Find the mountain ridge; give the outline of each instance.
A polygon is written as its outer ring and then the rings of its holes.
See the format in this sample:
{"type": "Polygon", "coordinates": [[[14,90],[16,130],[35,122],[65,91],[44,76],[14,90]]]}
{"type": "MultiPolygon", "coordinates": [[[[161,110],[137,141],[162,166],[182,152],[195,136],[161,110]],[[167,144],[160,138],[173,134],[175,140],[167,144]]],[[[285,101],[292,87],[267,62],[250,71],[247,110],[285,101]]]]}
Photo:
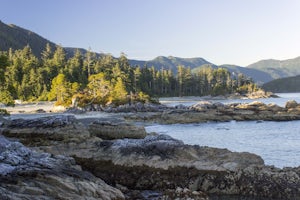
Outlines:
{"type": "MultiPolygon", "coordinates": [[[[223,65],[216,65],[209,61],[201,57],[185,58],[170,56],[159,56],[151,60],[142,60],[128,59],[129,63],[134,66],[136,65],[149,67],[153,66],[157,69],[170,69],[173,73],[177,73],[177,66],[180,65],[194,69],[203,67],[209,65],[214,68],[221,67],[228,69],[232,73],[242,73],[252,78],[256,83],[261,84],[265,83],[278,78],[293,76],[300,74],[300,56],[295,58],[284,60],[269,59],[261,60],[247,66],[241,66],[225,64],[223,65]]],[[[24,48],[24,46],[28,45],[32,48],[32,52],[38,57],[40,57],[42,52],[45,48],[45,47],[48,42],[53,50],[58,45],[29,30],[23,28],[13,24],[6,24],[0,21],[0,51],[8,51],[10,47],[15,50],[24,48]]],[[[88,51],[83,48],[64,47],[67,57],[72,57],[77,48],[83,55],[88,51]]],[[[96,55],[104,55],[99,53],[96,55]]]]}
{"type": "Polygon", "coordinates": [[[283,60],[271,59],[261,60],[245,67],[255,69],[268,73],[274,79],[283,78],[293,76],[300,74],[300,56],[294,58],[283,60]]]}

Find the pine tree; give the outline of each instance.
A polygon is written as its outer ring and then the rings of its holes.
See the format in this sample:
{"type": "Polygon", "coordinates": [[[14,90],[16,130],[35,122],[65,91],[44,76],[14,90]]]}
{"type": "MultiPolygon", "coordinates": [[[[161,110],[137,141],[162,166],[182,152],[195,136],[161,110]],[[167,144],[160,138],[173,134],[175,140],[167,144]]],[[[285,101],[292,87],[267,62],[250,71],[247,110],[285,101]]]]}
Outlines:
{"type": "Polygon", "coordinates": [[[51,89],[48,95],[48,100],[53,101],[51,100],[56,100],[56,105],[70,105],[71,103],[71,95],[73,95],[70,92],[71,85],[70,87],[70,82],[67,81],[65,75],[63,74],[58,74],[58,76],[53,79],[51,89]]]}
{"type": "Polygon", "coordinates": [[[111,99],[113,103],[115,103],[117,105],[123,104],[127,102],[127,92],[125,86],[125,84],[124,84],[122,79],[119,77],[118,76],[117,81],[113,89],[112,94],[112,99],[111,99]]]}

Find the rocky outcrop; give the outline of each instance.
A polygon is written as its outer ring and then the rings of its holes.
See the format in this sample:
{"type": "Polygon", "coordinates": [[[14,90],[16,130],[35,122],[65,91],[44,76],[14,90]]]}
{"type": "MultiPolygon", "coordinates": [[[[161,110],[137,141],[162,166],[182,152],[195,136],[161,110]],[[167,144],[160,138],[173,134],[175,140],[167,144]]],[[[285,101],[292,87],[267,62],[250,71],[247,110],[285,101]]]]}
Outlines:
{"type": "Polygon", "coordinates": [[[13,200],[34,199],[67,199],[104,199],[109,200],[113,199],[117,200],[125,198],[123,194],[118,190],[106,184],[105,182],[89,173],[81,170],[80,166],[76,165],[73,158],[62,156],[56,156],[46,153],[39,153],[31,150],[25,147],[19,142],[10,142],[2,136],[0,136],[0,193],[1,199],[13,200]]]}
{"type": "MultiPolygon", "coordinates": [[[[299,169],[286,169],[282,170],[271,167],[265,166],[262,159],[258,156],[248,153],[236,153],[223,149],[185,145],[182,142],[165,135],[159,135],[155,136],[148,136],[143,139],[130,139],[103,141],[92,141],[72,146],[59,145],[55,147],[40,147],[46,151],[56,154],[63,152],[74,157],[76,161],[86,170],[101,178],[111,185],[120,185],[124,188],[123,192],[134,190],[138,190],[142,191],[146,190],[157,191],[171,191],[175,192],[176,188],[186,188],[192,192],[211,195],[239,195],[249,197],[264,197],[270,199],[299,199],[300,195],[300,173],[299,169]]],[[[203,194],[200,198],[206,198],[203,194]]]]}
{"type": "Polygon", "coordinates": [[[91,135],[94,136],[104,139],[108,140],[117,139],[129,138],[134,139],[140,139],[145,138],[147,134],[144,127],[140,127],[124,122],[115,121],[109,120],[96,120],[94,121],[88,125],[88,129],[91,135]]]}
{"type": "Polygon", "coordinates": [[[300,106],[296,101],[287,102],[287,105],[285,107],[281,107],[275,104],[265,104],[261,102],[256,101],[249,103],[242,104],[238,103],[228,104],[216,103],[212,103],[208,101],[203,101],[187,108],[175,108],[163,111],[164,112],[146,114],[140,113],[132,113],[125,116],[128,120],[151,121],[161,123],[165,123],[169,124],[176,123],[195,123],[211,121],[228,121],[235,120],[239,121],[254,120],[277,121],[300,120],[300,106]]]}
{"type": "Polygon", "coordinates": [[[102,111],[116,113],[120,113],[120,112],[124,113],[141,112],[157,112],[162,111],[168,108],[164,105],[160,104],[150,104],[148,103],[146,104],[138,102],[139,103],[130,104],[126,104],[115,107],[109,106],[105,108],[102,108],[102,111]]]}
{"type": "MultiPolygon", "coordinates": [[[[38,146],[33,142],[28,144],[40,150],[57,155],[71,156],[86,170],[105,181],[105,182],[118,188],[125,194],[128,199],[152,199],[148,196],[158,199],[172,199],[190,197],[197,199],[208,199],[210,196],[215,195],[222,199],[225,196],[241,196],[254,198],[281,199],[300,199],[300,168],[291,168],[279,169],[269,166],[265,166],[263,160],[258,156],[253,154],[232,152],[226,149],[219,149],[215,148],[186,145],[182,142],[165,135],[149,135],[142,139],[126,139],[104,140],[92,135],[85,137],[78,136],[81,134],[73,134],[81,139],[76,141],[71,137],[61,140],[54,137],[45,137],[41,138],[45,142],[37,141],[38,146]]],[[[266,106],[257,102],[247,106],[247,109],[254,112],[257,110],[268,110],[266,106]]],[[[81,127],[80,123],[75,120],[69,120],[70,124],[67,126],[81,127]]],[[[5,124],[5,130],[17,128],[11,121],[9,126],[5,124]]],[[[10,137],[18,138],[19,137],[24,138],[19,134],[10,134],[10,137]]],[[[219,104],[215,105],[220,109],[229,109],[219,104]]],[[[240,110],[244,109],[242,105],[237,104],[240,110]]],[[[202,113],[202,111],[199,107],[200,110],[195,112],[202,113]]],[[[63,125],[61,130],[66,130],[63,125]]]]}
{"type": "Polygon", "coordinates": [[[259,90],[252,92],[241,94],[242,93],[237,93],[226,95],[224,99],[245,99],[243,98],[252,99],[269,98],[276,98],[280,97],[275,94],[271,92],[267,92],[263,90],[259,89],[259,90]]]}
{"type": "Polygon", "coordinates": [[[24,144],[28,145],[32,144],[37,146],[42,145],[54,145],[60,142],[73,142],[77,143],[82,141],[90,137],[90,133],[88,132],[83,124],[79,123],[75,117],[70,115],[54,115],[52,116],[29,119],[15,119],[10,121],[6,121],[0,128],[1,133],[8,137],[13,137],[17,138],[24,144]]]}
{"type": "Polygon", "coordinates": [[[94,137],[110,140],[127,138],[138,139],[145,138],[147,134],[143,126],[135,126],[121,119],[107,118],[103,118],[99,119],[95,118],[90,118],[78,120],[72,115],[54,115],[46,117],[29,119],[15,119],[10,121],[0,122],[0,130],[4,136],[17,138],[24,144],[31,146],[44,146],[55,145],[59,143],[79,143],[89,138],[94,137]],[[80,123],[81,120],[84,123],[80,123]]]}

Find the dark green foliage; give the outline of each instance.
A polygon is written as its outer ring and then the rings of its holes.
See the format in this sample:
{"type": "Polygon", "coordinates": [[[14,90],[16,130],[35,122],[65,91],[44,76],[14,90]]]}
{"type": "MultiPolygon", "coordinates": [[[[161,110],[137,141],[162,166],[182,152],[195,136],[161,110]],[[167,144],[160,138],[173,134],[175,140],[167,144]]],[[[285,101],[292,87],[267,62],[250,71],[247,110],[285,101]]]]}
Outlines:
{"type": "Polygon", "coordinates": [[[267,90],[268,91],[280,93],[287,92],[300,92],[300,75],[292,77],[290,77],[279,79],[274,80],[263,85],[263,89],[267,90]]]}
{"type": "Polygon", "coordinates": [[[4,116],[8,116],[11,114],[5,109],[1,109],[0,107],[0,117],[1,115],[4,116]]]}
{"type": "Polygon", "coordinates": [[[89,52],[83,55],[78,49],[73,57],[67,58],[64,49],[60,46],[56,46],[53,50],[48,43],[43,51],[41,59],[35,56],[28,45],[19,50],[4,52],[0,53],[0,78],[1,86],[0,90],[1,94],[0,101],[6,104],[12,104],[14,99],[20,99],[24,101],[49,100],[55,100],[57,105],[71,105],[73,96],[77,98],[80,105],[93,104],[99,104],[103,105],[110,104],[118,105],[134,101],[151,102],[151,97],[170,96],[192,96],[215,95],[225,95],[238,91],[244,93],[252,90],[253,81],[241,74],[233,75],[224,68],[212,68],[210,64],[206,67],[201,67],[196,73],[192,73],[191,68],[183,65],[177,66],[177,75],[171,70],[163,67],[159,70],[154,67],[141,66],[131,66],[124,53],[117,59],[109,55],[103,56],[97,56],[89,52]]]}
{"type": "Polygon", "coordinates": [[[10,92],[6,90],[4,91],[0,91],[0,103],[2,103],[7,106],[14,106],[14,102],[13,98],[10,93],[10,92]]]}

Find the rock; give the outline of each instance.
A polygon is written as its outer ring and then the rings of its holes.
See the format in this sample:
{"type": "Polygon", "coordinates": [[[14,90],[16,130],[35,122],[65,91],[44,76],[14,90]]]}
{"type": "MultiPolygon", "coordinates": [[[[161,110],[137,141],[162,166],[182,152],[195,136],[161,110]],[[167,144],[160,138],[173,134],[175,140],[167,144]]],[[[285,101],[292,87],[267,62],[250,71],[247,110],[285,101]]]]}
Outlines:
{"type": "Polygon", "coordinates": [[[56,156],[46,153],[39,153],[31,150],[25,147],[19,142],[10,142],[0,135],[0,189],[1,199],[21,200],[26,199],[67,199],[106,199],[108,200],[113,199],[117,200],[126,198],[119,190],[108,185],[105,182],[89,173],[81,170],[80,166],[76,165],[73,158],[62,156],[56,156]]]}
{"type": "Polygon", "coordinates": [[[158,112],[166,109],[168,108],[164,105],[158,104],[154,104],[146,103],[144,104],[140,102],[133,104],[127,104],[121,105],[117,107],[111,106],[109,106],[105,108],[103,108],[103,111],[108,112],[119,113],[121,112],[126,113],[143,112],[158,112]]]}
{"type": "Polygon", "coordinates": [[[205,111],[205,110],[214,108],[213,102],[212,104],[210,101],[201,101],[196,104],[190,107],[191,110],[200,111],[205,111]]]}
{"type": "Polygon", "coordinates": [[[35,110],[35,113],[46,113],[46,111],[42,109],[39,109],[35,110]]]}
{"type": "MultiPolygon", "coordinates": [[[[61,158],[57,155],[71,156],[85,169],[109,184],[120,186],[128,199],[152,198],[157,199],[166,197],[170,199],[183,198],[207,199],[211,194],[222,196],[239,196],[256,198],[277,199],[300,199],[300,168],[293,168],[279,169],[265,165],[261,157],[250,153],[242,153],[232,152],[226,149],[221,149],[188,145],[167,135],[149,135],[142,139],[125,139],[103,140],[88,133],[84,138],[73,130],[74,136],[66,138],[62,140],[58,137],[41,137],[43,146],[39,146],[40,142],[33,140],[30,145],[41,151],[47,152],[56,155],[55,158],[61,158]],[[175,193],[177,189],[177,194],[171,195],[168,191],[175,193]],[[73,137],[79,137],[75,141],[73,137]]],[[[25,123],[5,123],[6,129],[17,129],[17,126],[26,127],[42,127],[47,128],[47,124],[59,133],[67,126],[83,131],[78,121],[64,119],[62,123],[55,122],[56,117],[52,117],[48,123],[44,119],[37,123],[33,123],[29,120],[25,123]]],[[[14,166],[23,165],[29,162],[25,158],[31,155],[25,150],[19,149],[19,154],[23,156],[14,156],[0,166],[1,173],[8,174],[14,170],[14,166]]],[[[192,115],[204,117],[210,112],[210,117],[217,116],[223,117],[221,111],[213,110],[202,112],[190,110],[179,110],[173,109],[167,114],[175,116],[181,115],[187,117],[192,115]]],[[[68,176],[69,169],[73,167],[64,163],[64,170],[68,176]]],[[[115,122],[111,121],[109,126],[115,123],[122,128],[122,122],[115,122]]],[[[226,110],[235,112],[234,107],[226,106],[226,110]]],[[[6,154],[0,154],[0,161],[5,159],[6,154]]],[[[283,112],[282,117],[294,116],[283,112]]],[[[53,179],[45,174],[52,185],[53,179]]],[[[39,187],[31,191],[32,192],[39,192],[39,187]]],[[[53,164],[49,164],[47,169],[52,169],[53,164]]],[[[233,115],[233,117],[246,117],[242,115],[233,115]]],[[[106,125],[103,120],[99,126],[106,125]]],[[[67,186],[60,184],[56,184],[63,188],[67,186]]],[[[21,135],[13,135],[13,137],[21,137],[21,135]]],[[[4,151],[0,144],[0,152],[4,151]]],[[[257,109],[251,112],[261,112],[257,109]]],[[[94,182],[94,178],[88,180],[94,182]]],[[[238,110],[247,112],[249,110],[238,110]]],[[[64,193],[60,190],[59,194],[64,193]]]]}
{"type": "Polygon", "coordinates": [[[290,100],[286,102],[285,107],[287,109],[296,108],[299,104],[294,100],[290,100]]]}
{"type": "Polygon", "coordinates": [[[55,144],[58,142],[68,141],[69,142],[81,142],[85,139],[90,137],[90,133],[88,132],[83,124],[79,123],[75,117],[71,115],[55,115],[51,116],[29,119],[15,119],[10,121],[6,121],[0,128],[0,132],[4,135],[8,137],[12,137],[17,138],[24,144],[31,145],[29,144],[40,145],[46,145],[55,144]]]}
{"type": "Polygon", "coordinates": [[[263,110],[267,110],[267,105],[263,103],[258,101],[254,101],[254,102],[242,104],[237,105],[235,108],[238,109],[245,110],[256,111],[263,110]]]}
{"type": "Polygon", "coordinates": [[[186,109],[170,108],[163,111],[149,114],[143,114],[143,115],[139,113],[126,115],[125,118],[129,120],[144,121],[148,121],[167,124],[180,123],[198,123],[210,121],[229,121],[233,120],[242,121],[248,120],[281,121],[296,120],[300,120],[300,104],[295,104],[287,103],[289,108],[289,109],[281,107],[275,104],[269,104],[267,105],[261,102],[257,101],[242,104],[240,103],[234,103],[227,105],[220,103],[212,103],[208,101],[203,101],[191,106],[186,109]]]}
{"type": "Polygon", "coordinates": [[[171,191],[176,192],[176,188],[182,188],[182,190],[177,190],[178,195],[168,196],[179,198],[185,195],[192,197],[191,195],[202,194],[198,197],[205,198],[205,194],[230,195],[242,195],[248,197],[272,198],[287,199],[299,199],[300,192],[298,189],[300,186],[300,170],[291,168],[282,170],[271,167],[265,166],[262,159],[258,156],[248,153],[239,153],[231,152],[225,149],[220,149],[187,145],[166,135],[159,135],[157,136],[148,136],[143,139],[128,139],[109,141],[90,142],[88,147],[84,149],[86,143],[81,146],[69,146],[59,145],[47,150],[54,153],[62,151],[68,154],[72,154],[77,162],[87,170],[111,184],[117,184],[137,190],[158,191],[156,190],[165,191],[165,195],[171,195],[166,191],[171,191]]]}
{"type": "Polygon", "coordinates": [[[122,122],[115,122],[109,121],[97,120],[88,125],[88,129],[91,135],[94,136],[107,140],[118,139],[129,138],[136,139],[140,139],[145,138],[147,134],[144,127],[140,127],[132,125],[128,123],[122,122]]]}
{"type": "Polygon", "coordinates": [[[53,109],[50,111],[55,112],[63,112],[67,110],[68,109],[64,106],[53,106],[53,109]]]}
{"type": "Polygon", "coordinates": [[[269,104],[267,105],[269,106],[267,106],[269,110],[273,112],[274,113],[278,112],[282,112],[286,111],[286,109],[277,105],[278,104],[271,103],[269,104]]]}
{"type": "Polygon", "coordinates": [[[188,107],[182,104],[178,104],[180,105],[177,105],[173,108],[178,109],[184,110],[188,109],[188,107]]]}
{"type": "Polygon", "coordinates": [[[87,112],[83,110],[75,107],[71,107],[73,108],[69,108],[63,113],[74,114],[83,114],[87,112]]]}

